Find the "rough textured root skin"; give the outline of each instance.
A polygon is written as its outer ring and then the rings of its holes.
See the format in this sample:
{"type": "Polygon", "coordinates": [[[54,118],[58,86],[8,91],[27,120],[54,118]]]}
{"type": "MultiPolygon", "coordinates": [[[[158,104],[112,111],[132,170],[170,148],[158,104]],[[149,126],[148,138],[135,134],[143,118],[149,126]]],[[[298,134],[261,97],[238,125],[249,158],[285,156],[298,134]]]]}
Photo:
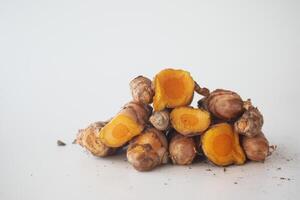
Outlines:
{"type": "Polygon", "coordinates": [[[194,138],[188,137],[182,136],[182,135],[178,133],[174,133],[170,141],[169,147],[169,151],[171,159],[173,163],[173,164],[184,165],[188,165],[192,163],[196,155],[196,145],[193,139],[194,138]]]}
{"type": "Polygon", "coordinates": [[[257,108],[253,107],[250,100],[249,100],[244,103],[244,107],[246,110],[243,114],[234,124],[235,131],[242,135],[244,135],[248,137],[253,137],[259,134],[260,133],[264,122],[263,117],[259,110],[257,108]]]}
{"type": "Polygon", "coordinates": [[[206,156],[210,161],[216,165],[221,166],[226,166],[232,164],[236,164],[240,165],[245,163],[246,158],[244,153],[239,143],[239,137],[238,133],[235,133],[231,125],[227,123],[220,123],[213,126],[204,133],[201,137],[201,142],[203,151],[206,156]]]}
{"type": "Polygon", "coordinates": [[[200,87],[200,86],[195,80],[195,92],[196,92],[201,95],[205,97],[208,97],[210,93],[209,89],[204,87],[200,87]]]}
{"type": "Polygon", "coordinates": [[[79,132],[76,139],[76,143],[80,145],[86,149],[92,154],[95,156],[100,157],[105,157],[113,154],[116,152],[117,148],[112,148],[107,146],[103,143],[99,139],[98,135],[100,131],[108,122],[99,122],[101,121],[90,124],[87,128],[79,130],[79,132]]]}
{"type": "Polygon", "coordinates": [[[131,115],[131,117],[136,118],[137,122],[142,125],[145,126],[147,123],[152,112],[152,110],[151,106],[148,105],[143,103],[131,101],[132,102],[127,103],[119,113],[119,114],[121,113],[131,115]]]}
{"type": "Polygon", "coordinates": [[[269,143],[268,141],[262,132],[259,133],[259,134],[255,136],[250,138],[245,136],[242,137],[242,145],[247,157],[249,160],[261,162],[264,161],[269,154],[269,143]]]}
{"type": "Polygon", "coordinates": [[[127,150],[127,158],[129,162],[133,165],[133,167],[139,171],[149,171],[156,167],[160,165],[168,162],[168,145],[166,137],[163,133],[154,128],[150,128],[145,130],[142,134],[136,137],[130,144],[127,150]]]}
{"type": "Polygon", "coordinates": [[[173,109],[170,115],[171,123],[173,128],[179,133],[185,136],[190,136],[201,135],[209,126],[211,122],[211,118],[210,113],[203,109],[200,109],[184,106],[173,109]]]}
{"type": "Polygon", "coordinates": [[[243,105],[243,101],[240,96],[236,93],[232,91],[221,89],[217,89],[210,93],[210,95],[206,98],[204,103],[206,108],[216,117],[223,120],[228,121],[236,118],[240,116],[244,111],[243,105]]]}
{"type": "Polygon", "coordinates": [[[154,127],[159,130],[163,131],[168,129],[170,125],[170,113],[166,110],[162,110],[164,111],[156,111],[150,116],[149,120],[154,127]]]}
{"type": "MultiPolygon", "coordinates": [[[[119,147],[123,146],[131,140],[135,136],[140,134],[147,124],[152,111],[152,109],[149,105],[138,102],[133,101],[126,104],[122,109],[109,123],[104,126],[99,135],[101,142],[110,147],[119,147]],[[114,134],[115,127],[126,127],[125,136],[121,134],[123,136],[116,137],[114,134]]],[[[122,131],[118,133],[124,132],[122,128],[122,131]]]]}
{"type": "Polygon", "coordinates": [[[152,103],[154,94],[154,91],[152,87],[152,81],[146,77],[142,76],[139,76],[135,78],[130,82],[130,87],[132,95],[134,101],[140,102],[145,104],[149,104],[152,103]]]}
{"type": "Polygon", "coordinates": [[[174,108],[180,106],[184,106],[188,105],[192,102],[195,88],[195,83],[189,72],[182,70],[168,69],[164,69],[157,74],[154,79],[154,84],[155,94],[153,100],[153,106],[155,111],[160,111],[166,108],[174,108]]]}

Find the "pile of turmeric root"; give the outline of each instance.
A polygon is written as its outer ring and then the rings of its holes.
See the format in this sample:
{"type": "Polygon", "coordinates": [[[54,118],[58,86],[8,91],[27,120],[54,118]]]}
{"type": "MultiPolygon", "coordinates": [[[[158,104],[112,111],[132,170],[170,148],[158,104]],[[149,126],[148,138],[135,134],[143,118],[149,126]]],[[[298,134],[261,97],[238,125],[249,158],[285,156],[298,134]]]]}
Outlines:
{"type": "Polygon", "coordinates": [[[198,156],[204,156],[212,163],[219,166],[225,166],[233,164],[242,165],[248,160],[257,161],[263,161],[270,154],[268,141],[262,132],[263,117],[259,110],[251,103],[250,99],[245,101],[235,92],[223,89],[217,89],[211,92],[206,88],[200,87],[187,70],[164,69],[155,76],[153,81],[143,76],[136,77],[129,83],[132,95],[132,101],[126,104],[114,117],[107,121],[93,123],[86,128],[79,131],[77,136],[76,143],[87,149],[93,156],[104,157],[116,154],[121,149],[126,149],[127,160],[136,169],[140,171],[149,171],[160,165],[171,162],[177,165],[190,165],[198,156]],[[194,93],[201,95],[197,108],[189,106],[194,98],[194,93]]]}

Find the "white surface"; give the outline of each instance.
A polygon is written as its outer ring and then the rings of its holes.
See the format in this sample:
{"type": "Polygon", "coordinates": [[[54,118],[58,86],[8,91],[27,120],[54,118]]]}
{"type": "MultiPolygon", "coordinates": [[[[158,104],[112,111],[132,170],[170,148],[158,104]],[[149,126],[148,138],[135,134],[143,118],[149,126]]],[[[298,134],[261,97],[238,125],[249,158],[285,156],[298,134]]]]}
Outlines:
{"type": "Polygon", "coordinates": [[[35,199],[166,199],[298,199],[300,194],[297,188],[300,179],[299,166],[299,108],[300,96],[299,83],[300,48],[299,1],[177,1],[75,1],[65,0],[43,1],[24,1],[0,0],[0,7],[0,174],[0,200],[35,199]],[[71,144],[78,129],[93,121],[110,118],[130,97],[128,82],[135,76],[141,74],[152,77],[161,69],[167,67],[184,68],[190,71],[199,83],[213,89],[221,87],[237,91],[245,98],[251,97],[254,103],[259,106],[265,117],[264,131],[272,144],[278,144],[278,151],[263,164],[252,163],[239,167],[232,166],[224,173],[222,168],[217,168],[204,163],[198,163],[190,167],[165,166],[148,173],[137,173],[124,159],[124,155],[106,159],[97,159],[84,153],[78,146],[71,144]],[[57,138],[69,143],[66,147],[55,146],[57,138]],[[281,176],[292,180],[280,180],[281,176]],[[206,171],[209,167],[214,171],[206,171]]]}

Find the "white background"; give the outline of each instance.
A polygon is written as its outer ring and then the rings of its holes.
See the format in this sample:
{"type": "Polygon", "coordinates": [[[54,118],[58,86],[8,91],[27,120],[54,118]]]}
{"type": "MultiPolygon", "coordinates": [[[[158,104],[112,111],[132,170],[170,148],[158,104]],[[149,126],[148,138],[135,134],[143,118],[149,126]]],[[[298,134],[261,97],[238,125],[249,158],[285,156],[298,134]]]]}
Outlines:
{"type": "MultiPolygon", "coordinates": [[[[300,184],[299,113],[300,92],[299,88],[300,42],[300,4],[297,0],[267,1],[262,0],[242,1],[153,1],[111,0],[107,1],[91,0],[81,1],[75,0],[29,1],[0,0],[0,200],[35,199],[104,199],[217,199],[298,199],[300,194],[296,186],[300,184]],[[152,78],[157,72],[166,67],[181,68],[188,70],[199,83],[212,89],[224,88],[236,91],[245,99],[251,97],[254,104],[258,106],[265,117],[264,131],[271,143],[279,145],[277,151],[264,163],[249,163],[241,167],[229,166],[226,172],[219,168],[203,163],[196,163],[189,168],[170,165],[158,168],[151,172],[141,173],[135,171],[125,160],[125,155],[104,159],[97,159],[87,154],[77,145],[71,144],[79,128],[83,128],[91,122],[106,119],[114,115],[124,103],[131,99],[128,84],[133,77],[142,74],[152,78]],[[58,147],[55,142],[59,138],[68,144],[64,147],[58,147]],[[292,179],[282,181],[280,177],[292,179]],[[209,167],[213,171],[206,171],[209,167]]],[[[193,106],[200,97],[196,95],[193,106]]]]}

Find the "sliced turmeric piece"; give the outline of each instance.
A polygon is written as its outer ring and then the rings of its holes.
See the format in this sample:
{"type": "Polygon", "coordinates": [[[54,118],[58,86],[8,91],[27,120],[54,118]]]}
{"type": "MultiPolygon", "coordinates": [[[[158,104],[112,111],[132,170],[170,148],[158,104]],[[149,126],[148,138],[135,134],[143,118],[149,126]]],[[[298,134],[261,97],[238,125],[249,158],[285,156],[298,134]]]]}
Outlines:
{"type": "Polygon", "coordinates": [[[245,155],[239,143],[238,133],[234,132],[232,126],[227,123],[221,123],[213,126],[203,134],[201,138],[202,146],[203,151],[207,158],[215,164],[220,166],[224,166],[232,164],[243,164],[246,159],[245,155]]]}
{"type": "Polygon", "coordinates": [[[140,134],[143,130],[148,120],[151,113],[150,107],[144,104],[136,102],[130,102],[106,125],[102,128],[99,134],[100,139],[103,143],[109,147],[121,147],[129,141],[135,136],[140,134]]]}
{"type": "Polygon", "coordinates": [[[165,69],[160,72],[155,76],[154,83],[155,95],[153,100],[153,104],[154,110],[158,111],[162,110],[167,107],[168,108],[174,108],[180,106],[185,106],[190,104],[193,98],[194,91],[195,85],[194,81],[189,72],[182,70],[169,69],[165,69]]]}
{"type": "Polygon", "coordinates": [[[200,134],[208,128],[211,122],[210,113],[202,109],[198,109],[190,107],[179,107],[174,109],[173,109],[170,115],[171,121],[171,123],[175,130],[183,135],[187,136],[190,135],[198,135],[200,134]]]}

